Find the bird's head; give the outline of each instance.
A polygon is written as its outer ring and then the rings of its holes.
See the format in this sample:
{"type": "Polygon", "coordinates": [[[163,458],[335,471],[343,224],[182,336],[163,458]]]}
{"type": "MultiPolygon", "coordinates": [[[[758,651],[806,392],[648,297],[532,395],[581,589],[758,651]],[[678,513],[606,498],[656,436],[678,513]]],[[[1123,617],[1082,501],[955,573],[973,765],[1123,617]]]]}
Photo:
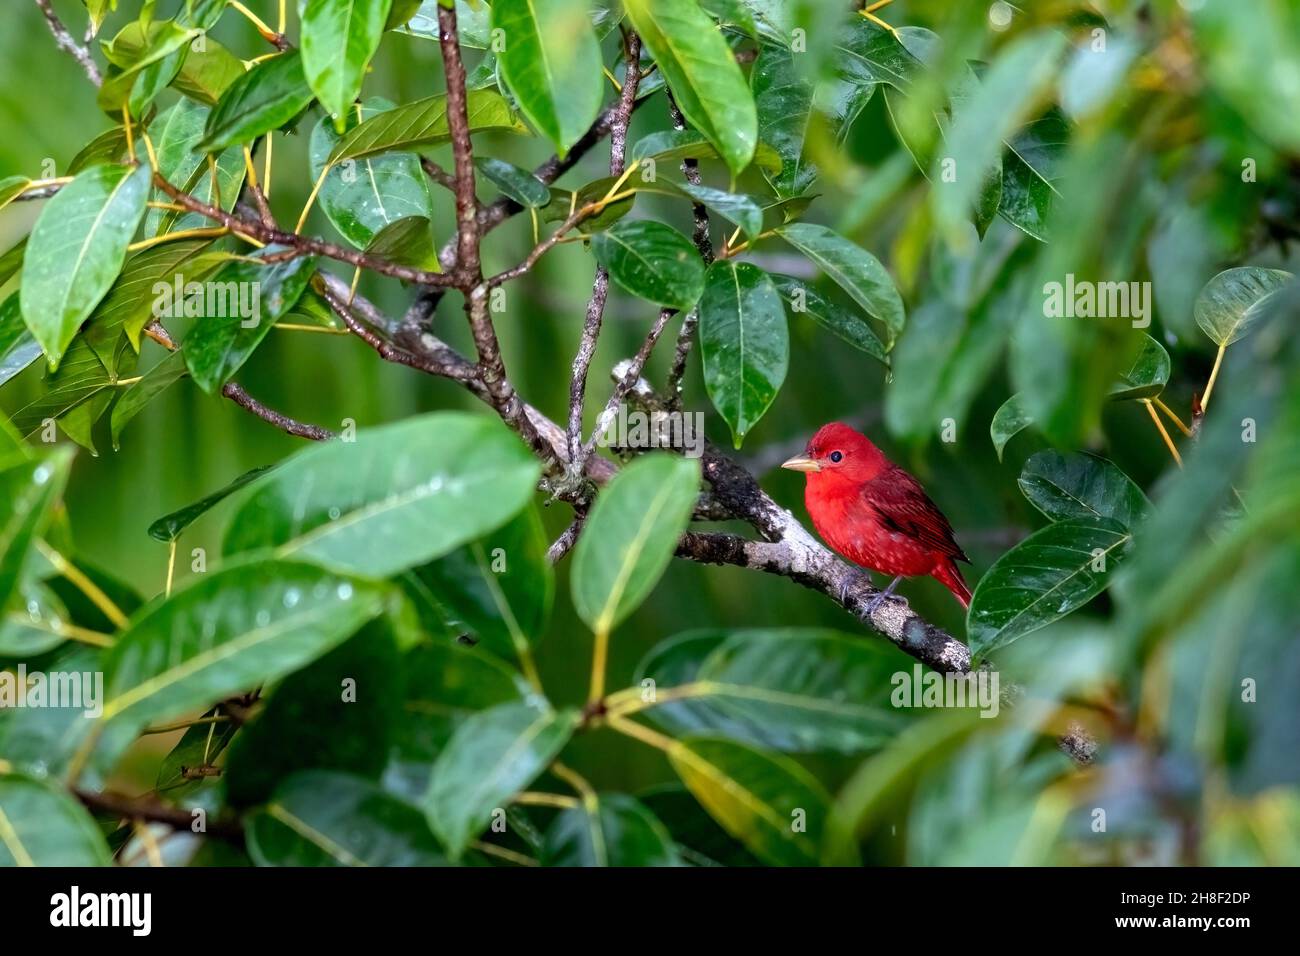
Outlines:
{"type": "Polygon", "coordinates": [[[810,482],[847,481],[855,484],[872,480],[887,467],[888,462],[883,453],[865,436],[847,424],[834,422],[821,427],[808,443],[803,454],[791,458],[782,464],[783,468],[807,473],[810,482]]]}

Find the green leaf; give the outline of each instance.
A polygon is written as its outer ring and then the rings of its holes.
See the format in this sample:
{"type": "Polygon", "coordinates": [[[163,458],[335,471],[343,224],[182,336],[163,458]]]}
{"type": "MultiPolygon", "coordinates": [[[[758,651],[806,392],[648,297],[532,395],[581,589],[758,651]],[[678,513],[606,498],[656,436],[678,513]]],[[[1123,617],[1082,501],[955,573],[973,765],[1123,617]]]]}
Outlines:
{"type": "MultiPolygon", "coordinates": [[[[14,428],[25,438],[30,437],[43,427],[48,420],[62,418],[82,404],[95,400],[102,402],[102,397],[116,386],[118,372],[110,373],[84,340],[79,339],[73,343],[58,371],[47,376],[45,390],[29,403],[16,411],[12,420],[14,428]]],[[[134,356],[125,337],[120,337],[113,365],[128,374],[134,363],[134,356]],[[120,368],[124,362],[127,368],[120,368]]],[[[101,403],[98,411],[104,411],[101,403]]]]}
{"type": "MultiPolygon", "coordinates": [[[[91,166],[108,163],[121,164],[127,160],[126,140],[124,127],[118,126],[105,131],[98,135],[83,147],[69,163],[66,172],[73,176],[91,166]]],[[[138,135],[140,126],[133,122],[133,135],[138,135]]]]}
{"type": "Polygon", "coordinates": [[[840,77],[840,82],[862,87],[885,84],[905,94],[923,69],[923,62],[904,41],[911,42],[916,48],[935,37],[931,32],[905,27],[897,35],[862,17],[854,17],[842,32],[835,49],[840,77]]]}
{"type": "MultiPolygon", "coordinates": [[[[0,759],[8,763],[10,768],[32,773],[42,779],[57,779],[65,774],[74,755],[87,736],[98,724],[90,715],[94,712],[77,704],[90,703],[87,699],[79,697],[67,702],[75,706],[7,708],[0,710],[0,759]]],[[[103,669],[101,652],[84,645],[71,643],[53,651],[46,666],[50,671],[68,675],[74,690],[80,680],[83,688],[94,682],[103,669]]],[[[111,739],[95,751],[84,768],[80,781],[84,787],[102,786],[104,774],[120,752],[122,741],[111,739]]]]}
{"type": "MultiPolygon", "coordinates": [[[[618,179],[611,176],[598,179],[586,184],[575,192],[551,186],[549,192],[551,199],[538,213],[545,222],[563,222],[569,218],[571,211],[601,201],[608,194],[618,179]]],[[[580,221],[577,226],[580,232],[590,235],[602,232],[623,218],[632,209],[639,192],[631,189],[621,189],[628,194],[603,206],[600,212],[580,221]]]]}
{"type": "Polygon", "coordinates": [[[419,11],[422,5],[422,0],[393,0],[389,15],[384,26],[385,31],[400,29],[404,27],[419,11]]]}
{"type": "Polygon", "coordinates": [[[800,766],[784,756],[771,755],[723,738],[694,736],[675,742],[667,754],[671,764],[689,790],[719,824],[768,865],[816,866],[820,856],[822,838],[831,810],[831,800],[819,783],[800,766]]]}
{"type": "Polygon", "coordinates": [[[111,419],[111,432],[114,449],[120,448],[120,436],[127,424],[152,400],[187,374],[184,356],[179,350],[168,354],[144,374],[139,380],[128,387],[113,407],[111,419]]]}
{"type": "Polygon", "coordinates": [[[536,508],[529,505],[510,521],[488,535],[433,562],[413,570],[410,575],[426,590],[443,626],[450,633],[480,641],[497,654],[510,658],[538,643],[550,612],[554,589],[554,570],[547,559],[548,541],[536,508]]]}
{"type": "Polygon", "coordinates": [[[51,369],[56,368],[80,326],[111,287],[122,268],[128,246],[144,214],[150,183],[150,169],[145,165],[132,169],[104,164],[84,171],[46,203],[28,241],[19,296],[25,321],[48,358],[51,369]]]}
{"type": "MultiPolygon", "coordinates": [[[[73,623],[102,632],[110,632],[116,630],[114,623],[67,576],[61,574],[46,579],[45,583],[67,608],[73,623]]],[[[129,585],[79,557],[73,563],[84,578],[90,581],[118,607],[128,617],[136,612],[144,603],[140,595],[129,585]]],[[[57,519],[45,535],[59,545],[59,538],[66,537],[66,529],[59,529],[57,519]]],[[[60,544],[66,550],[72,550],[71,544],[60,544]]]]}
{"type": "Polygon", "coordinates": [[[427,789],[434,761],[461,724],[473,714],[501,704],[522,701],[532,691],[521,676],[483,648],[467,648],[457,644],[433,642],[415,646],[402,657],[401,668],[404,684],[402,700],[402,719],[397,723],[390,762],[384,778],[387,788],[417,801],[427,789]]]}
{"type": "Polygon", "coordinates": [[[31,457],[31,448],[25,444],[22,437],[17,431],[3,413],[0,413],[0,462],[7,466],[15,461],[31,457]]]}
{"type": "Polygon", "coordinates": [[[1110,518],[1126,528],[1134,528],[1152,508],[1141,488],[1113,462],[1085,452],[1072,452],[1067,455],[1048,450],[1031,456],[1020,473],[1020,490],[1032,505],[1053,521],[1063,521],[1073,518],[1110,518]]]}
{"type": "Polygon", "coordinates": [[[54,449],[39,457],[10,463],[0,471],[0,609],[7,607],[19,588],[32,544],[40,536],[51,519],[51,513],[67,482],[72,455],[68,449],[54,449]]]}
{"type": "Polygon", "coordinates": [[[596,634],[607,633],[627,617],[651,592],[673,556],[679,536],[687,527],[699,493],[700,468],[695,460],[652,453],[637,459],[623,470],[601,491],[574,550],[572,570],[572,597],[577,614],[596,634]]]}
{"type": "Polygon", "coordinates": [[[679,854],[688,865],[750,867],[759,865],[759,861],[714,820],[685,787],[676,781],[640,791],[636,797],[666,826],[673,837],[679,854]]]}
{"type": "Polygon", "coordinates": [[[171,542],[177,540],[186,528],[208,511],[229,496],[265,473],[273,466],[261,466],[245,472],[220,489],[189,505],[163,516],[152,523],[147,532],[150,537],[163,542],[171,542]]]}
{"type": "Polygon", "coordinates": [[[290,777],[278,788],[270,805],[251,818],[248,831],[249,853],[259,866],[382,866],[397,867],[446,865],[447,861],[418,809],[388,794],[372,782],[343,773],[324,771],[306,771],[290,777]]]}
{"type": "MultiPolygon", "coordinates": [[[[209,35],[205,35],[200,49],[191,41],[178,69],[169,82],[180,92],[207,105],[215,105],[224,91],[245,72],[242,61],[209,35]]],[[[106,56],[117,66],[128,66],[142,56],[147,46],[170,30],[170,25],[162,22],[152,24],[144,31],[138,21],[127,24],[104,49],[106,56]]],[[[197,29],[204,29],[200,22],[190,21],[197,29]]]]}
{"type": "MultiPolygon", "coordinates": [[[[190,99],[183,99],[161,113],[150,125],[150,135],[153,140],[154,155],[158,163],[158,172],[169,182],[184,186],[205,161],[204,155],[195,150],[208,118],[209,108],[190,99]]],[[[156,235],[163,211],[158,209],[149,209],[145,221],[145,235],[156,235]]],[[[115,139],[122,140],[121,131],[114,129],[103,135],[118,134],[115,139]]],[[[123,146],[119,151],[124,154],[126,150],[123,146]]]]}
{"type": "Polygon", "coordinates": [[[497,51],[499,72],[525,117],[555,144],[560,157],[588,130],[599,114],[603,98],[604,84],[600,49],[589,17],[587,0],[497,0],[491,6],[491,24],[501,43],[497,51]]]}
{"type": "Polygon", "coordinates": [[[784,306],[774,283],[764,272],[751,264],[719,259],[709,267],[699,306],[699,336],[705,384],[711,401],[731,428],[735,445],[738,449],[747,433],[769,408],[786,377],[789,360],[789,338],[784,306]]]}
{"type": "Polygon", "coordinates": [[[118,0],[83,0],[89,19],[89,32],[92,37],[98,32],[103,22],[110,12],[116,9],[118,0]]]}
{"type": "Polygon", "coordinates": [[[33,182],[26,176],[11,176],[0,180],[0,209],[4,208],[25,190],[33,182]]]}
{"type": "Polygon", "coordinates": [[[365,625],[359,632],[306,667],[290,675],[271,691],[265,706],[234,740],[225,764],[225,797],[232,806],[241,807],[267,802],[276,786],[294,772],[306,770],[339,770],[376,780],[387,763],[394,726],[399,716],[401,678],[397,648],[389,624],[382,618],[365,625]]]}
{"type": "MultiPolygon", "coordinates": [[[[678,163],[686,159],[702,160],[721,159],[722,155],[714,144],[702,134],[694,130],[665,130],[648,134],[636,142],[631,151],[632,159],[640,163],[653,159],[657,165],[678,163]]],[[[766,172],[778,173],[782,169],[783,161],[781,155],[769,144],[759,142],[754,150],[753,162],[766,172]]]]}
{"type": "Polygon", "coordinates": [[[577,724],[578,714],[573,711],[553,711],[548,705],[519,702],[502,704],[465,719],[436,761],[423,803],[427,821],[453,859],[458,859],[469,845],[489,824],[495,811],[546,769],[564,747],[577,724]]]}
{"type": "Polygon", "coordinates": [[[106,654],[104,720],[124,719],[133,726],[169,718],[208,707],[213,702],[276,679],[300,667],[342,642],[381,610],[386,593],[382,585],[328,572],[311,564],[263,559],[234,565],[199,576],[164,600],[153,602],[131,619],[126,630],[106,654]]]}
{"type": "MultiPolygon", "coordinates": [[[[446,142],[450,139],[446,115],[446,94],[440,94],[397,107],[366,120],[343,136],[328,157],[328,164],[334,165],[349,159],[357,159],[394,150],[409,150],[446,142]]],[[[484,89],[471,91],[466,95],[469,130],[502,129],[515,132],[527,132],[527,128],[519,122],[504,99],[496,92],[484,89]]]]}
{"type": "MultiPolygon", "coordinates": [[[[206,168],[206,157],[196,150],[209,114],[208,108],[193,100],[183,99],[159,115],[151,125],[151,135],[159,172],[167,181],[185,187],[202,165],[206,168]]],[[[158,227],[164,216],[164,210],[150,209],[146,215],[145,235],[158,235],[158,227]]],[[[155,196],[161,195],[167,202],[171,199],[155,189],[155,196]]],[[[113,129],[110,133],[121,132],[113,129]]],[[[126,153],[123,145],[121,152],[126,153]]]]}
{"type": "MultiPolygon", "coordinates": [[[[462,47],[485,50],[490,46],[488,4],[479,0],[454,0],[459,37],[462,47]]],[[[437,12],[439,6],[450,7],[451,3],[441,3],[437,0],[424,0],[418,5],[418,11],[409,17],[401,32],[435,41],[439,40],[439,30],[437,12]]]]}
{"type": "Polygon", "coordinates": [[[703,292],[705,268],[697,250],[686,237],[673,228],[653,220],[637,220],[618,223],[593,237],[592,247],[598,262],[608,270],[612,279],[626,291],[660,305],[687,311],[703,292]]]}
{"type": "Polygon", "coordinates": [[[693,0],[624,0],[626,14],[665,77],[677,103],[690,125],[701,132],[717,149],[734,176],[739,174],[752,161],[758,138],[758,120],[753,97],[729,46],[717,27],[693,0]]]}
{"type": "MultiPolygon", "coordinates": [[[[390,154],[368,157],[330,167],[320,186],[318,202],[336,228],[355,247],[365,249],[385,227],[408,217],[421,216],[431,220],[435,212],[428,182],[416,153],[396,152],[390,154]]],[[[325,170],[328,158],[341,138],[326,117],[313,130],[310,141],[311,176],[318,179],[325,170]]],[[[372,98],[348,111],[349,127],[356,128],[358,117],[371,118],[391,110],[393,105],[384,99],[372,98]]]]}
{"type": "Polygon", "coordinates": [[[658,185],[660,189],[667,187],[673,192],[683,195],[740,227],[747,237],[754,239],[763,229],[763,209],[753,197],[684,182],[676,183],[661,181],[658,185]]]}
{"type": "Polygon", "coordinates": [[[0,255],[0,282],[7,282],[22,266],[28,238],[25,236],[0,255]]]}
{"type": "Polygon", "coordinates": [[[1108,585],[1112,571],[1122,560],[1132,539],[1131,531],[1111,518],[1069,518],[1040,529],[1000,557],[977,585],[968,612],[968,641],[973,655],[982,655],[1008,644],[1055,621],[1090,601],[1108,585]]]}
{"type": "Polygon", "coordinates": [[[1142,45],[1135,37],[1120,35],[1112,38],[1099,49],[1093,44],[1077,47],[1070,56],[1069,61],[1058,82],[1058,98],[1064,111],[1075,120],[1098,114],[1126,88],[1130,68],[1142,52],[1142,45]]]}
{"type": "Polygon", "coordinates": [[[310,105],[314,97],[306,81],[300,56],[297,51],[289,51],[257,64],[233,82],[224,92],[208,118],[203,139],[198,147],[201,152],[214,153],[232,145],[245,144],[292,121],[310,105]]]}
{"type": "MultiPolygon", "coordinates": [[[[301,257],[263,266],[255,256],[230,262],[204,286],[205,300],[203,312],[184,342],[185,362],[195,382],[207,393],[215,393],[241,368],[279,319],[302,295],[314,271],[314,258],[301,257]]],[[[261,254],[274,254],[280,247],[267,247],[261,254]]]]}
{"type": "Polygon", "coordinates": [[[1202,289],[1195,302],[1194,311],[1197,324],[1217,346],[1226,347],[1244,336],[1261,316],[1268,314],[1267,304],[1270,298],[1294,279],[1294,275],[1286,271],[1256,267],[1241,267],[1226,270],[1213,277],[1202,289]]]}
{"type": "Polygon", "coordinates": [[[1300,150],[1300,134],[1290,120],[1300,108],[1300,92],[1290,80],[1289,65],[1300,57],[1300,15],[1292,4],[1272,3],[1261,5],[1250,18],[1237,17],[1233,7],[1210,3],[1189,8],[1196,52],[1210,83],[1213,94],[1220,97],[1265,140],[1288,154],[1300,150]],[[1251,79],[1252,75],[1265,78],[1270,95],[1260,96],[1260,83],[1251,79]]]}
{"type": "Polygon", "coordinates": [[[763,41],[750,78],[750,82],[764,139],[771,143],[781,157],[782,165],[779,174],[768,178],[778,196],[793,196],[802,193],[816,177],[816,169],[803,158],[803,149],[811,114],[813,94],[812,86],[804,79],[794,60],[795,55],[786,43],[763,41]]]}
{"type": "Polygon", "coordinates": [[[638,667],[635,682],[654,681],[655,694],[665,697],[645,714],[675,734],[706,732],[763,748],[789,752],[827,752],[856,753],[876,748],[894,736],[900,727],[900,713],[890,705],[891,677],[900,667],[897,653],[854,637],[823,629],[786,629],[688,632],[658,644],[638,667]]]}
{"type": "Polygon", "coordinates": [[[431,560],[502,525],[531,498],[541,468],[518,439],[494,418],[446,411],[359,432],[354,442],[328,442],[302,450],[254,484],[227,528],[223,547],[225,555],[271,547],[281,556],[299,556],[341,569],[382,577],[431,560]]]}
{"type": "Polygon", "coordinates": [[[25,774],[0,773],[0,866],[82,867],[111,865],[111,855],[95,821],[74,799],[65,792],[25,774]]]}
{"type": "Polygon", "coordinates": [[[399,219],[381,228],[365,248],[367,254],[391,263],[436,272],[441,271],[438,248],[434,237],[432,223],[426,216],[415,215],[399,219]]]}
{"type": "Polygon", "coordinates": [[[1056,64],[1066,44],[1063,34],[1041,31],[1022,34],[1009,42],[962,103],[945,135],[944,156],[936,156],[936,163],[949,164],[956,176],[944,176],[942,169],[932,168],[932,205],[938,226],[957,242],[963,242],[963,227],[1001,157],[1003,140],[1037,110],[1054,77],[1056,64]]]}
{"type": "Polygon", "coordinates": [[[562,811],[547,830],[541,861],[544,866],[622,867],[639,866],[682,866],[671,836],[660,821],[639,801],[624,794],[599,794],[579,806],[562,811]]]}
{"type": "Polygon", "coordinates": [[[842,787],[836,798],[832,826],[825,840],[824,860],[835,865],[853,864],[859,839],[887,820],[892,820],[891,811],[910,800],[918,776],[950,753],[977,729],[987,727],[990,721],[981,718],[979,709],[967,707],[944,709],[913,723],[890,745],[863,762],[842,787]]]}
{"type": "Polygon", "coordinates": [[[202,49],[195,49],[193,43],[172,83],[179,92],[209,106],[215,106],[228,88],[245,73],[241,60],[222,45],[205,35],[202,49]]]}
{"type": "Polygon", "coordinates": [[[324,108],[336,121],[344,118],[359,94],[368,64],[378,49],[393,0],[299,0],[302,68],[308,84],[324,108]]]}
{"type": "Polygon", "coordinates": [[[176,77],[188,52],[188,46],[200,31],[185,29],[169,20],[149,31],[147,40],[140,45],[141,31],[138,23],[129,24],[125,30],[133,32],[135,44],[130,42],[109,59],[123,69],[108,72],[96,98],[100,108],[112,115],[120,113],[129,104],[130,115],[141,116],[155,96],[176,77]],[[136,46],[129,54],[125,51],[126,46],[136,46]]]}
{"type": "Polygon", "coordinates": [[[67,609],[54,593],[43,584],[27,583],[13,599],[9,611],[0,618],[0,659],[31,660],[54,649],[70,639],[69,625],[71,621],[67,609]]]}
{"type": "Polygon", "coordinates": [[[23,321],[19,293],[15,292],[6,298],[0,306],[0,386],[5,383],[31,365],[41,354],[41,347],[23,321]]]}
{"type": "Polygon", "coordinates": [[[488,157],[478,157],[475,161],[476,169],[508,197],[525,208],[541,208],[551,201],[550,189],[529,171],[499,159],[488,157]]]}
{"type": "MultiPolygon", "coordinates": [[[[221,152],[216,158],[216,172],[215,181],[204,155],[196,153],[202,165],[197,165],[185,186],[188,192],[201,202],[231,211],[237,201],[242,188],[247,169],[243,155],[243,148],[239,145],[234,145],[221,152]]],[[[161,216],[156,232],[163,234],[190,228],[210,227],[212,221],[200,213],[183,213],[169,209],[161,216]]]]}
{"type": "Polygon", "coordinates": [[[1149,335],[1144,334],[1141,347],[1128,370],[1122,374],[1121,379],[1110,388],[1109,397],[1114,400],[1128,400],[1150,398],[1159,395],[1167,384],[1170,372],[1170,357],[1162,345],[1149,335]]]}
{"type": "Polygon", "coordinates": [[[888,271],[873,255],[830,229],[821,225],[800,222],[786,225],[777,230],[778,235],[806,256],[852,298],[866,312],[886,327],[886,348],[891,348],[905,325],[905,313],[902,299],[888,271]]]}
{"type": "Polygon", "coordinates": [[[1004,448],[1011,438],[1026,428],[1034,424],[1034,420],[1028,409],[1021,393],[1015,393],[1002,404],[995,413],[990,425],[990,435],[998,456],[998,460],[1002,461],[1004,448]]]}
{"type": "MultiPolygon", "coordinates": [[[[198,789],[205,778],[194,773],[214,766],[217,759],[226,749],[241,727],[237,722],[228,719],[214,723],[198,723],[187,728],[180,740],[161,763],[156,780],[156,790],[172,801],[198,789]]],[[[220,716],[215,708],[203,716],[208,717],[220,716]]]]}
{"type": "Polygon", "coordinates": [[[209,257],[196,258],[210,244],[207,239],[164,243],[134,254],[127,260],[115,283],[93,312],[85,330],[85,339],[108,369],[113,372],[113,357],[123,332],[138,352],[143,329],[153,318],[171,318],[175,313],[161,307],[178,302],[174,292],[178,282],[182,290],[187,282],[200,280],[217,265],[217,260],[209,257]],[[159,289],[167,287],[168,293],[160,298],[159,289]]]}

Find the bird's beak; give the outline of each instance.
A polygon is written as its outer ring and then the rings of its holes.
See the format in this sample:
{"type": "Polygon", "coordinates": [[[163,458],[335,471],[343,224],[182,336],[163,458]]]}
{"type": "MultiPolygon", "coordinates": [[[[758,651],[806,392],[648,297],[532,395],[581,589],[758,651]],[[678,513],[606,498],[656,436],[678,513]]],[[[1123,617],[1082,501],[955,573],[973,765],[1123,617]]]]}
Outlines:
{"type": "Polygon", "coordinates": [[[822,470],[819,462],[806,456],[799,455],[791,458],[784,462],[781,466],[782,468],[797,471],[814,473],[822,470]]]}

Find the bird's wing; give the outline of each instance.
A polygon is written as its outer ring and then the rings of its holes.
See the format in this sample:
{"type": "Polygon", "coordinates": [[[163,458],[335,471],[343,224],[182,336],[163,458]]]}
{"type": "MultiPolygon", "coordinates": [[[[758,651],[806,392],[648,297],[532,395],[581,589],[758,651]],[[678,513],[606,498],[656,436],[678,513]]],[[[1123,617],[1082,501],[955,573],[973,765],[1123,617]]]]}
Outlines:
{"type": "Polygon", "coordinates": [[[902,469],[895,466],[888,469],[876,478],[864,484],[861,493],[864,504],[873,509],[883,526],[917,540],[931,550],[957,560],[970,561],[955,540],[951,525],[938,507],[929,497],[915,478],[902,469]]]}

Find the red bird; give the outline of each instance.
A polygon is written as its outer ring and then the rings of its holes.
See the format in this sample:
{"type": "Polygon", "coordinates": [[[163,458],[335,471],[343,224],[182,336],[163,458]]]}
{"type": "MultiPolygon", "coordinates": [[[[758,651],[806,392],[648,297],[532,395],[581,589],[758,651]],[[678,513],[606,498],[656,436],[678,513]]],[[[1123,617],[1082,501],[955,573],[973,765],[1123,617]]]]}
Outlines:
{"type": "Polygon", "coordinates": [[[871,606],[871,611],[893,591],[903,577],[930,575],[947,587],[966,608],[972,596],[955,561],[970,561],[955,541],[950,523],[912,475],[889,461],[869,439],[846,424],[837,422],[824,425],[809,442],[804,454],[785,461],[781,467],[807,473],[805,503],[817,531],[830,547],[856,564],[895,578],[871,606]]]}

